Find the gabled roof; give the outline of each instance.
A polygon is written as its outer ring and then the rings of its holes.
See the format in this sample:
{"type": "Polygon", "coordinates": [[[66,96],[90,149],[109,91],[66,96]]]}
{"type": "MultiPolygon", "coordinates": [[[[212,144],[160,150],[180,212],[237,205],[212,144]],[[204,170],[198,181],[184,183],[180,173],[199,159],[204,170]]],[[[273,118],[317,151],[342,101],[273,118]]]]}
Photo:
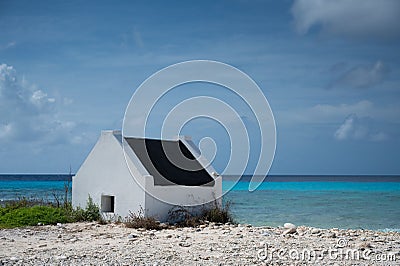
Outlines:
{"type": "Polygon", "coordinates": [[[177,141],[153,139],[133,138],[124,138],[149,173],[154,179],[154,185],[161,185],[159,186],[172,185],[199,186],[203,185],[210,186],[214,186],[214,180],[199,162],[182,141],[178,140],[177,141]]]}

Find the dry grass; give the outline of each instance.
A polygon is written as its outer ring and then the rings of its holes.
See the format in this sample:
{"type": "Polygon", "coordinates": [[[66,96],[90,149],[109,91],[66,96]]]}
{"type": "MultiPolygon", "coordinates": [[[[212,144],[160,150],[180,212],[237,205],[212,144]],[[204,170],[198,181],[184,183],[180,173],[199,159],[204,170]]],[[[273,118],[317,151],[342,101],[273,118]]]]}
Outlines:
{"type": "Polygon", "coordinates": [[[183,207],[178,206],[170,210],[168,220],[169,223],[174,224],[181,227],[196,227],[202,224],[206,224],[210,222],[223,224],[228,223],[235,223],[235,222],[230,211],[231,202],[228,202],[221,206],[215,201],[212,207],[208,206],[203,208],[200,212],[194,213],[183,207]]]}
{"type": "Polygon", "coordinates": [[[130,214],[126,219],[124,223],[126,227],[130,228],[134,228],[138,229],[139,228],[143,228],[147,230],[151,230],[153,229],[158,230],[162,229],[162,228],[159,221],[158,221],[153,217],[146,217],[144,214],[144,209],[143,211],[142,207],[138,213],[134,213],[130,212],[130,214]]]}

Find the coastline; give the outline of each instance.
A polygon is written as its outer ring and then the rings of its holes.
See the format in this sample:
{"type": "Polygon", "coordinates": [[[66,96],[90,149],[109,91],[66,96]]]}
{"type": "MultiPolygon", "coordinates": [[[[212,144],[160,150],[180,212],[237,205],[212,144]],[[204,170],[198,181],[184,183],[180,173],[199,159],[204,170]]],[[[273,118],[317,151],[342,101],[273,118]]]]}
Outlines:
{"type": "Polygon", "coordinates": [[[287,224],[283,227],[254,227],[250,225],[214,224],[202,225],[196,228],[185,228],[165,229],[158,231],[127,228],[122,224],[110,224],[102,225],[94,223],[83,223],[60,224],[56,226],[40,226],[0,230],[0,261],[2,265],[46,264],[51,265],[176,265],[284,265],[292,264],[301,265],[317,264],[324,265],[340,265],[344,264],[359,265],[398,265],[400,261],[400,233],[365,230],[323,229],[287,224]]]}

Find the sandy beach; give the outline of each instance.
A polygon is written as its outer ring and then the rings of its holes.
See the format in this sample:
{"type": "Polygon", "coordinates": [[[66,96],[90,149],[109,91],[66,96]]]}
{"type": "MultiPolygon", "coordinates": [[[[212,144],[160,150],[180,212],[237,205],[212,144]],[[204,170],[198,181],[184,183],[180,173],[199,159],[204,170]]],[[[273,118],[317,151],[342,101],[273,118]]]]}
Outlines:
{"type": "Polygon", "coordinates": [[[72,223],[53,226],[41,226],[0,230],[0,265],[400,265],[400,233],[359,230],[320,229],[288,224],[279,228],[265,227],[254,227],[250,225],[214,224],[203,225],[197,228],[184,228],[166,229],[158,231],[126,228],[123,224],[72,223]]]}

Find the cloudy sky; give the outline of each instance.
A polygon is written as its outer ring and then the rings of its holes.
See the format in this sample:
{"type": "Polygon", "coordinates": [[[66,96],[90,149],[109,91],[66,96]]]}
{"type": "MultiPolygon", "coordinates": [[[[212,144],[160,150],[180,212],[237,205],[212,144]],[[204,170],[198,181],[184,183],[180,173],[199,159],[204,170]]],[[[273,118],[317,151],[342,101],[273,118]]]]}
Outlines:
{"type": "MultiPolygon", "coordinates": [[[[67,173],[70,165],[75,172],[90,151],[102,129],[120,129],[125,109],[134,91],[147,77],[166,66],[186,60],[207,59],[228,63],[244,71],[258,83],[267,98],[275,116],[277,131],[277,147],[275,160],[271,170],[271,174],[400,174],[400,2],[396,0],[375,1],[371,0],[336,1],[322,0],[266,1],[157,1],[130,1],[114,3],[107,1],[14,1],[2,0],[0,7],[0,173],[67,173]]],[[[184,131],[197,140],[209,134],[223,143],[218,147],[219,155],[214,165],[220,172],[223,168],[229,148],[224,130],[210,122],[201,121],[187,126],[184,131]]],[[[190,86],[167,99],[158,109],[160,113],[183,96],[215,94],[228,101],[229,97],[214,87],[190,86]]],[[[241,115],[250,131],[254,125],[244,107],[241,115]]],[[[256,159],[252,154],[249,164],[254,166],[256,159]]],[[[160,124],[154,119],[154,128],[160,124]]]]}

